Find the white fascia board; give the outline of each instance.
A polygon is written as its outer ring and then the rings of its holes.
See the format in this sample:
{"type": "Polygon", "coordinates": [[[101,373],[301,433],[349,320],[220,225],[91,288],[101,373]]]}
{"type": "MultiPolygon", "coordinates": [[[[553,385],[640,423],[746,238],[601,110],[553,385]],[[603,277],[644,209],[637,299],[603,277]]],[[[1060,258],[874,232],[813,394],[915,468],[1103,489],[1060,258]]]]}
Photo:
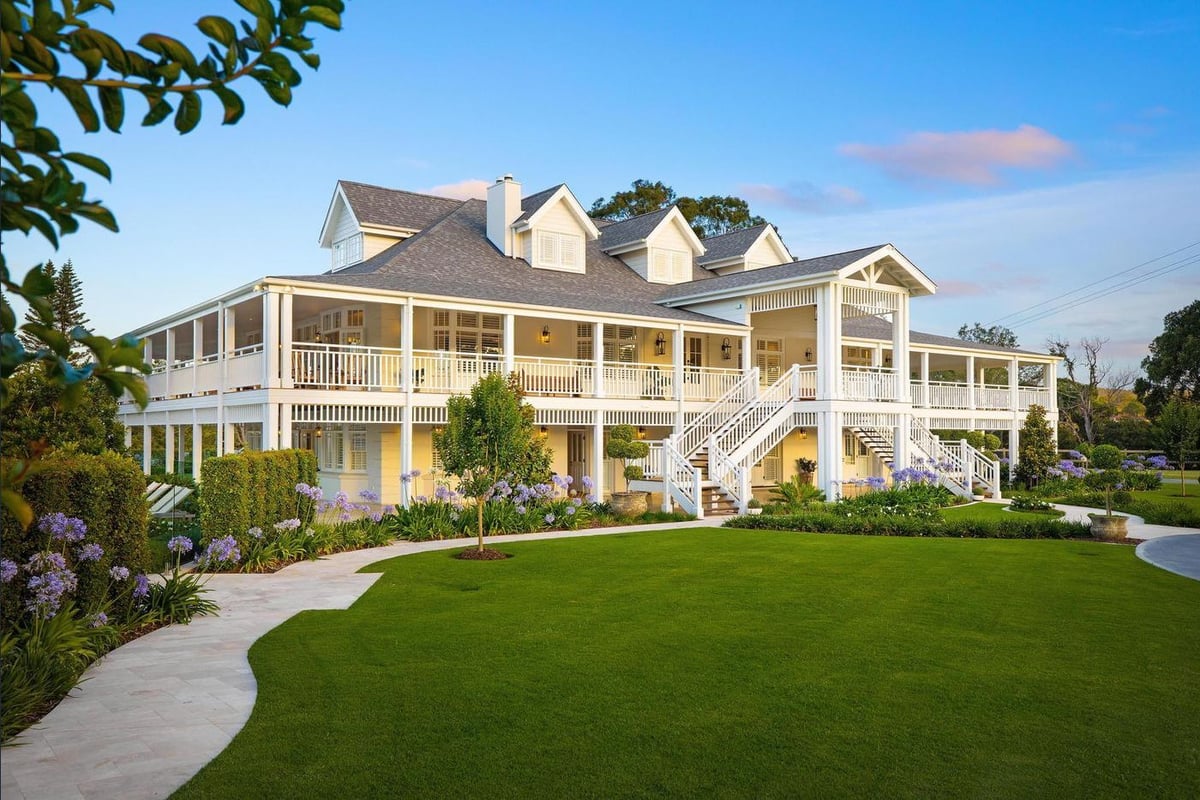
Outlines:
{"type": "MultiPolygon", "coordinates": [[[[910,352],[927,352],[931,354],[962,355],[970,355],[978,357],[1009,360],[1015,357],[1019,360],[1034,363],[1049,363],[1061,361],[1061,357],[1048,354],[1016,350],[1010,351],[984,350],[971,348],[967,342],[960,346],[910,342],[910,352]]],[[[880,341],[887,342],[891,339],[871,340],[863,341],[880,341]]]]}
{"type": "Polygon", "coordinates": [[[868,255],[839,270],[838,275],[839,279],[845,279],[884,257],[890,256],[924,291],[916,292],[909,290],[909,294],[914,296],[931,295],[936,293],[936,284],[891,244],[887,244],[868,255]]]}
{"type": "Polygon", "coordinates": [[[518,233],[531,229],[548,209],[560,201],[565,201],[572,214],[593,240],[598,239],[600,235],[600,231],[584,210],[567,185],[563,184],[535,212],[526,219],[513,225],[513,230],[518,233]]]}
{"type": "Polygon", "coordinates": [[[795,260],[789,249],[787,247],[773,225],[768,224],[765,229],[763,234],[753,244],[757,244],[764,236],[769,238],[776,251],[784,260],[782,263],[786,263],[795,260]]]}
{"type": "MultiPolygon", "coordinates": [[[[697,294],[657,301],[661,305],[675,307],[736,297],[746,297],[756,294],[787,288],[796,288],[827,283],[832,278],[838,277],[838,273],[832,269],[828,271],[800,277],[785,278],[715,291],[698,291],[697,294]]],[[[705,280],[697,282],[701,284],[709,281],[705,280]]]]}
{"type": "Polygon", "coordinates": [[[346,197],[340,181],[336,184],[334,194],[330,202],[321,230],[318,242],[320,247],[325,248],[331,247],[333,243],[331,239],[332,235],[331,223],[338,200],[340,199],[345,210],[355,221],[356,226],[361,227],[346,197]]]}
{"type": "Polygon", "coordinates": [[[671,222],[682,228],[691,248],[694,256],[702,256],[707,250],[677,206],[672,206],[671,210],[658,225],[645,237],[648,242],[664,225],[671,222]]]}
{"type": "Polygon", "coordinates": [[[374,224],[360,224],[359,227],[361,232],[369,234],[401,239],[410,237],[420,232],[420,229],[389,226],[374,224]]]}

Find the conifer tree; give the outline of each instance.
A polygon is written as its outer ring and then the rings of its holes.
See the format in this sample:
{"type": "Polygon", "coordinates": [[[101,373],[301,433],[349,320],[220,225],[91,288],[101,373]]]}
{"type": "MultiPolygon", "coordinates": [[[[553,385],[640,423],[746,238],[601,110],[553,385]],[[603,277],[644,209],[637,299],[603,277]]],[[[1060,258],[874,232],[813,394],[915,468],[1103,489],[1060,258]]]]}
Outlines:
{"type": "MultiPolygon", "coordinates": [[[[36,350],[43,345],[38,339],[22,329],[17,333],[21,343],[26,350],[36,350]]],[[[48,259],[42,269],[52,285],[56,284],[57,274],[57,269],[53,261],[48,259]]],[[[42,321],[32,306],[26,309],[24,320],[26,324],[37,324],[42,321]]]]}
{"type": "Polygon", "coordinates": [[[55,278],[55,291],[53,297],[55,316],[55,324],[58,330],[66,336],[77,326],[88,326],[89,320],[83,311],[83,296],[81,283],[70,259],[68,259],[59,270],[55,278]]]}
{"type": "Polygon", "coordinates": [[[1020,431],[1019,459],[1015,472],[1016,479],[1022,482],[1027,488],[1031,488],[1047,476],[1049,469],[1057,463],[1057,451],[1052,430],[1047,420],[1045,408],[1034,403],[1029,408],[1025,422],[1020,431]]]}

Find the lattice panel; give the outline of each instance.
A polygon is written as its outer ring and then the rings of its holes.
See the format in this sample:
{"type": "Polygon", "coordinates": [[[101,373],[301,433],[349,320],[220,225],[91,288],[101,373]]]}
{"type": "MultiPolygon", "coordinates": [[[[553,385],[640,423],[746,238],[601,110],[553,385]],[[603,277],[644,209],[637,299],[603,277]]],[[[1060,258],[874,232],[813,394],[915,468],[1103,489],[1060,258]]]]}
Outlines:
{"type": "Polygon", "coordinates": [[[900,293],[858,286],[842,286],[843,317],[847,318],[888,314],[899,310],[903,297],[900,293]]]}
{"type": "Polygon", "coordinates": [[[816,305],[817,301],[817,291],[815,287],[801,287],[797,288],[787,289],[752,296],[750,300],[750,312],[757,312],[789,309],[803,306],[816,305]]]}
{"type": "Polygon", "coordinates": [[[895,414],[864,412],[847,412],[844,416],[844,426],[849,427],[892,427],[899,424],[899,415],[895,414]]]}
{"type": "Polygon", "coordinates": [[[226,423],[261,423],[263,420],[263,407],[260,403],[251,405],[227,405],[224,409],[224,419],[226,423]]]}
{"type": "Polygon", "coordinates": [[[636,426],[660,426],[669,427],[675,425],[675,413],[670,411],[606,411],[605,416],[605,425],[626,424],[636,426]]]}
{"type": "Polygon", "coordinates": [[[595,421],[595,412],[589,409],[537,409],[534,418],[535,424],[542,425],[592,425],[595,421]]]}
{"type": "Polygon", "coordinates": [[[398,423],[402,421],[403,408],[399,406],[318,405],[293,405],[292,412],[293,422],[334,423],[398,423]]]}
{"type": "Polygon", "coordinates": [[[424,423],[443,424],[448,420],[445,406],[419,406],[412,409],[414,423],[424,423]]]}

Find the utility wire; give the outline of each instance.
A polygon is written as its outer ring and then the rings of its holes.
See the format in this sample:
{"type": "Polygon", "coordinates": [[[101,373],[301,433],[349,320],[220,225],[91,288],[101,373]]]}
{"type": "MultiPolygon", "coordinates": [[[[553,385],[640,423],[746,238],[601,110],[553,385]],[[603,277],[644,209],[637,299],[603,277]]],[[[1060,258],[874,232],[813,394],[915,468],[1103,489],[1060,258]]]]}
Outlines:
{"type": "Polygon", "coordinates": [[[1010,319],[1022,316],[1029,312],[1073,295],[1092,287],[1105,283],[1119,276],[1136,270],[1200,245],[1200,239],[1176,250],[1169,252],[1087,284],[1065,293],[995,319],[988,325],[994,325],[1010,319]]]}

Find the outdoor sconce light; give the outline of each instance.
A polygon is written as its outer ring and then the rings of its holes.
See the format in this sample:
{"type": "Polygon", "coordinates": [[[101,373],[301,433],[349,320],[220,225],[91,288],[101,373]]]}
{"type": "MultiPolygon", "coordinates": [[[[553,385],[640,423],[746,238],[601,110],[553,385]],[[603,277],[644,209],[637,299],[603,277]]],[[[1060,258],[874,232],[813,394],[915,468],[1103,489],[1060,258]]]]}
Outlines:
{"type": "Polygon", "coordinates": [[[317,439],[323,437],[323,430],[322,426],[318,425],[315,429],[314,434],[317,439]]]}
{"type": "Polygon", "coordinates": [[[550,330],[548,325],[544,325],[542,329],[540,334],[539,339],[542,344],[550,344],[550,330]]]}
{"type": "Polygon", "coordinates": [[[726,336],[720,345],[721,356],[723,360],[731,360],[732,347],[730,339],[726,336]]]}
{"type": "Polygon", "coordinates": [[[541,426],[539,431],[540,435],[544,438],[548,435],[548,429],[546,425],[541,426]]]}
{"type": "Polygon", "coordinates": [[[640,441],[645,438],[645,429],[646,428],[639,426],[637,430],[637,437],[640,441]]]}
{"type": "Polygon", "coordinates": [[[807,440],[808,436],[807,429],[801,427],[800,432],[800,440],[807,440]]]}
{"type": "Polygon", "coordinates": [[[655,339],[655,354],[661,356],[665,354],[666,350],[666,338],[664,332],[658,332],[655,339]]]}
{"type": "Polygon", "coordinates": [[[811,347],[807,347],[804,353],[804,356],[807,362],[811,362],[813,359],[813,352],[811,347]]]}
{"type": "Polygon", "coordinates": [[[314,343],[322,343],[322,335],[319,330],[314,332],[314,343]]]}

